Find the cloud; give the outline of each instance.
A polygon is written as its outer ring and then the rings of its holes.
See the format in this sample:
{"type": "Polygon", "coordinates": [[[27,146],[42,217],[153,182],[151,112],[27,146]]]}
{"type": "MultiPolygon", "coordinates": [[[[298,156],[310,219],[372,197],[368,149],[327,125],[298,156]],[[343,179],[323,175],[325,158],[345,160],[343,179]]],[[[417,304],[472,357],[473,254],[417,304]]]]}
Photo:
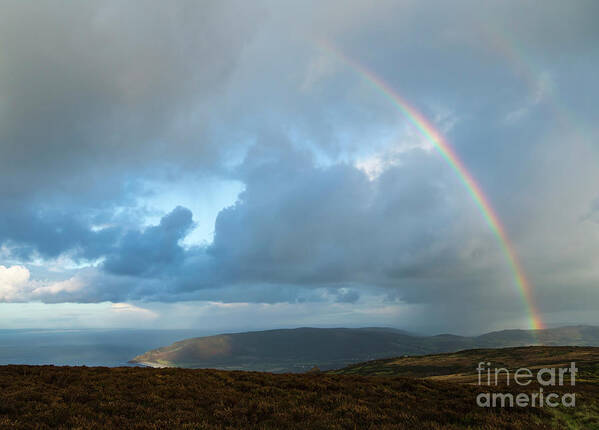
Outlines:
{"type": "MultiPolygon", "coordinates": [[[[61,183],[65,187],[82,192],[95,187],[89,182],[64,180],[76,176],[99,180],[108,171],[113,175],[118,173],[117,167],[142,166],[158,157],[165,161],[183,161],[182,154],[209,155],[204,151],[209,142],[200,131],[205,122],[194,124],[189,117],[200,111],[226,82],[245,45],[255,31],[260,7],[246,7],[243,2],[230,1],[201,5],[183,0],[167,7],[157,0],[144,4],[144,14],[139,14],[139,5],[111,1],[98,5],[69,2],[58,5],[43,0],[34,7],[17,1],[9,1],[4,6],[0,33],[4,43],[0,82],[4,101],[12,106],[2,117],[3,158],[0,165],[4,182],[29,192],[61,183]],[[244,15],[243,21],[236,21],[234,33],[227,27],[239,12],[244,15]],[[41,37],[29,37],[31,30],[41,37]]],[[[115,178],[105,178],[103,186],[115,178]]]]}
{"type": "Polygon", "coordinates": [[[596,197],[591,203],[588,211],[582,218],[581,216],[581,221],[585,221],[589,220],[594,222],[599,223],[599,197],[596,197]]]}
{"type": "Polygon", "coordinates": [[[525,102],[524,105],[508,113],[505,118],[505,122],[508,124],[523,120],[535,108],[542,103],[553,97],[553,85],[552,78],[547,73],[543,73],[535,80],[533,91],[529,96],[525,102]]]}
{"type": "Polygon", "coordinates": [[[14,302],[34,301],[66,293],[73,293],[79,291],[85,286],[81,279],[76,277],[57,282],[32,280],[30,271],[25,266],[15,266],[7,267],[0,265],[0,301],[5,303],[14,302]]]}
{"type": "Polygon", "coordinates": [[[31,293],[31,297],[44,297],[50,295],[56,295],[60,293],[72,293],[81,290],[85,285],[81,278],[74,277],[63,281],[55,282],[45,286],[40,286],[35,288],[31,293]]]}
{"type": "MultiPolygon", "coordinates": [[[[207,250],[208,255],[224,269],[217,270],[234,282],[255,282],[317,284],[350,282],[381,283],[390,278],[392,272],[411,271],[436,255],[440,262],[444,251],[451,241],[447,234],[454,217],[444,195],[446,188],[457,183],[449,174],[434,178],[430,173],[439,170],[440,158],[415,150],[402,166],[389,169],[373,182],[357,168],[342,164],[319,168],[291,152],[272,162],[264,162],[259,155],[249,157],[243,170],[246,187],[237,204],[221,212],[216,223],[214,241],[207,250]],[[426,234],[427,230],[437,232],[436,236],[426,234]]],[[[466,198],[459,188],[455,187],[456,199],[466,198]]]]}
{"type": "Polygon", "coordinates": [[[22,293],[22,289],[28,284],[30,275],[28,270],[22,266],[5,267],[0,265],[0,301],[5,302],[19,299],[22,293]]]}
{"type": "Polygon", "coordinates": [[[86,303],[154,301],[170,302],[202,300],[231,303],[350,303],[359,306],[369,294],[392,302],[399,300],[427,308],[422,321],[435,314],[437,323],[460,318],[466,305],[472,322],[508,320],[522,314],[522,304],[497,241],[454,172],[395,107],[367,78],[320,46],[328,40],[355,61],[367,65],[442,131],[490,200],[535,288],[535,297],[542,309],[562,315],[596,304],[597,214],[598,113],[596,2],[545,2],[542,9],[530,1],[483,5],[476,1],[442,2],[292,2],[283,6],[273,1],[200,3],[183,1],[145,3],[143,15],[135,2],[108,1],[101,4],[5,1],[0,22],[2,57],[0,64],[0,264],[0,300],[86,303]],[[238,183],[212,206],[202,198],[212,184],[238,183]],[[194,228],[204,220],[201,229],[214,241],[200,244],[189,240],[194,228]]]}
{"type": "Polygon", "coordinates": [[[141,15],[137,4],[108,1],[100,5],[67,2],[60,5],[41,0],[35,7],[16,1],[7,1],[0,19],[0,38],[5,41],[0,69],[0,150],[0,181],[4,185],[0,191],[0,243],[10,242],[15,254],[26,261],[38,254],[45,258],[54,258],[65,253],[77,253],[76,258],[95,259],[109,251],[105,248],[119,239],[123,223],[140,224],[138,199],[143,196],[143,181],[149,178],[168,184],[168,176],[180,169],[220,170],[221,150],[227,153],[231,146],[224,148],[210,136],[217,125],[212,116],[246,45],[252,40],[262,16],[259,6],[248,6],[245,2],[227,1],[212,5],[181,1],[167,7],[159,1],[146,2],[141,15]],[[93,231],[93,226],[100,224],[119,225],[112,229],[93,231]],[[117,210],[128,213],[130,219],[115,219],[117,210]]]}
{"type": "Polygon", "coordinates": [[[193,225],[192,214],[187,208],[178,207],[162,218],[159,225],[148,228],[142,232],[132,231],[123,236],[113,252],[106,257],[103,267],[106,271],[115,274],[122,275],[145,276],[163,272],[169,267],[175,266],[181,262],[184,252],[179,243],[189,232],[193,225]]]}
{"type": "Polygon", "coordinates": [[[150,310],[126,303],[113,303],[111,306],[111,310],[116,313],[121,314],[130,315],[143,318],[150,319],[154,319],[158,317],[158,314],[150,310]]]}

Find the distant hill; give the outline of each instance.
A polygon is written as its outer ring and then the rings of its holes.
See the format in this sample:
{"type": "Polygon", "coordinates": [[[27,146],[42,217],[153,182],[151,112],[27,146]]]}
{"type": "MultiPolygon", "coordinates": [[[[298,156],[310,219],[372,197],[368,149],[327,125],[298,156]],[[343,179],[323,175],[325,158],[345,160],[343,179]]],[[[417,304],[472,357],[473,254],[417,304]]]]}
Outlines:
{"type": "Polygon", "coordinates": [[[341,367],[354,362],[407,353],[425,353],[429,351],[427,346],[422,344],[422,339],[400,330],[381,328],[365,328],[355,329],[339,328],[329,329],[307,328],[274,330],[227,334],[189,339],[177,342],[169,346],[153,350],[134,358],[132,362],[157,367],[175,367],[259,370],[277,372],[305,372],[316,365],[322,369],[341,367]]]}
{"type": "Polygon", "coordinates": [[[571,326],[533,331],[534,330],[506,330],[493,332],[476,337],[477,347],[495,347],[499,344],[506,347],[511,346],[520,346],[528,344],[532,344],[550,346],[599,346],[599,327],[591,326],[571,326]]]}
{"type": "Polygon", "coordinates": [[[422,356],[399,357],[376,360],[354,364],[341,369],[332,370],[327,373],[336,374],[370,376],[396,376],[422,378],[449,382],[470,383],[476,384],[478,380],[477,366],[481,362],[491,362],[491,368],[504,368],[512,370],[524,367],[533,368],[545,367],[550,368],[568,367],[571,362],[575,362],[578,369],[577,380],[599,384],[599,348],[595,347],[567,346],[530,346],[526,347],[464,350],[456,352],[422,356]]]}
{"type": "Polygon", "coordinates": [[[585,326],[574,326],[543,330],[505,330],[472,337],[450,335],[418,336],[400,330],[388,328],[303,328],[237,333],[186,339],[164,347],[149,351],[132,359],[131,362],[156,367],[212,368],[280,372],[304,372],[316,366],[322,370],[328,370],[370,360],[407,355],[435,354],[477,348],[494,348],[535,345],[599,346],[599,327],[585,326]]]}

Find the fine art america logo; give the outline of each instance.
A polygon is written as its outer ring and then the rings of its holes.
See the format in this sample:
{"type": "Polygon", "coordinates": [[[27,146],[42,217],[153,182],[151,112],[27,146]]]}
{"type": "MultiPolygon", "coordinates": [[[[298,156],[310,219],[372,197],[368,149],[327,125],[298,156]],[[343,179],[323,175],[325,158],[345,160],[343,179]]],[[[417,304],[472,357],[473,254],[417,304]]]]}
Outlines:
{"type": "Polygon", "coordinates": [[[556,407],[560,406],[569,407],[575,407],[575,393],[569,392],[559,394],[551,391],[551,387],[575,386],[576,374],[578,370],[572,361],[569,367],[557,368],[544,368],[532,370],[528,368],[521,368],[511,371],[505,368],[491,368],[491,362],[479,362],[477,369],[479,386],[496,386],[500,385],[508,387],[526,387],[536,380],[540,386],[538,391],[514,393],[488,392],[483,392],[477,395],[476,401],[478,406],[483,407],[556,407]]]}

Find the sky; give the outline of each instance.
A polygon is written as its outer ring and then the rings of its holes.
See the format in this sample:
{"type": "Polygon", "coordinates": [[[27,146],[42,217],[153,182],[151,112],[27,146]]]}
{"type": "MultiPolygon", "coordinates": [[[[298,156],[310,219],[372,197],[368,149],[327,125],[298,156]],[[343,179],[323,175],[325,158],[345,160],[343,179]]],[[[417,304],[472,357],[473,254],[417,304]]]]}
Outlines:
{"type": "Polygon", "coordinates": [[[424,333],[474,333],[507,328],[529,328],[531,307],[544,325],[599,324],[599,90],[596,71],[599,67],[599,4],[594,1],[355,1],[177,1],[30,2],[1,0],[0,40],[0,328],[71,328],[86,327],[191,328],[222,331],[305,326],[391,326],[424,333]],[[460,178],[441,152],[361,69],[368,69],[422,116],[453,149],[494,210],[530,287],[530,298],[523,297],[501,244],[460,178]]]}

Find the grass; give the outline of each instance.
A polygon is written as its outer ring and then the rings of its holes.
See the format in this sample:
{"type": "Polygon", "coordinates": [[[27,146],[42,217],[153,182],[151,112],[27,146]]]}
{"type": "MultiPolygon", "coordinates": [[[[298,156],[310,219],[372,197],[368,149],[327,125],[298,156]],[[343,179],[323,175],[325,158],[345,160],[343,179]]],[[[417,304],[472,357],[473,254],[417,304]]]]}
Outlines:
{"type": "MultiPolygon", "coordinates": [[[[587,347],[541,347],[526,347],[470,350],[453,353],[386,359],[360,363],[328,372],[332,374],[355,375],[378,377],[409,377],[478,387],[478,374],[476,370],[479,362],[491,362],[490,368],[508,368],[512,374],[516,369],[525,367],[531,369],[568,367],[571,361],[576,363],[578,370],[575,387],[551,387],[551,392],[576,392],[577,403],[575,408],[546,408],[551,417],[543,423],[554,428],[585,429],[599,429],[599,348],[587,347]]],[[[505,379],[499,378],[500,391],[509,392],[517,388],[521,391],[537,392],[541,385],[534,382],[524,390],[520,386],[514,387],[513,378],[511,387],[506,387],[505,379]]]]}

